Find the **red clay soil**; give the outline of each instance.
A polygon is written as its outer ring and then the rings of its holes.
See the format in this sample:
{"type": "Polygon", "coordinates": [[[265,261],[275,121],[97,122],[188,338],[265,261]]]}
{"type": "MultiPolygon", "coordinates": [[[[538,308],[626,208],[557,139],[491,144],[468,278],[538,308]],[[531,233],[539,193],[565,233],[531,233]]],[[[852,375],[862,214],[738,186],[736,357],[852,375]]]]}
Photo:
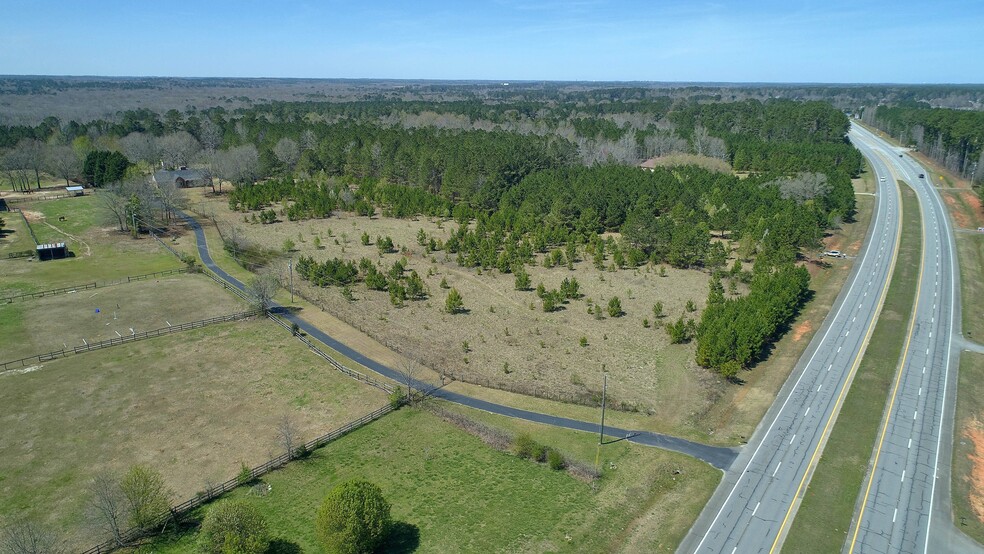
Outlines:
{"type": "Polygon", "coordinates": [[[954,223],[955,223],[958,228],[970,228],[970,219],[966,213],[962,209],[956,198],[951,194],[944,192],[942,196],[947,206],[954,223]]]}
{"type": "Polygon", "coordinates": [[[813,328],[812,322],[809,320],[805,320],[799,324],[794,327],[792,337],[794,342],[798,342],[802,339],[804,335],[810,332],[813,328]]]}
{"type": "Polygon", "coordinates": [[[967,455],[972,464],[971,474],[969,478],[971,486],[969,492],[969,502],[973,511],[979,520],[984,524],[984,425],[975,419],[963,433],[974,445],[973,453],[967,455]]]}

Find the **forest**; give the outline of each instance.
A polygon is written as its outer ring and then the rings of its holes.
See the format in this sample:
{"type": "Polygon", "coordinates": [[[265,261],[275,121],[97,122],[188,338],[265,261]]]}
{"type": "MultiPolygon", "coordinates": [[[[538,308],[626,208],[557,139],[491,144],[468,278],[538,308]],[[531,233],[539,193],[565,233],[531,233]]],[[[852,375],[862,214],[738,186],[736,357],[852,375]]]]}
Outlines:
{"type": "Polygon", "coordinates": [[[954,173],[971,181],[978,189],[979,194],[984,198],[984,189],[979,187],[984,180],[984,112],[941,108],[933,108],[926,102],[909,101],[892,106],[884,105],[864,110],[863,121],[881,129],[904,144],[913,146],[954,173]]]}
{"type": "MultiPolygon", "coordinates": [[[[429,252],[443,250],[463,267],[522,274],[527,264],[569,265],[588,257],[598,269],[634,268],[649,263],[706,271],[717,277],[742,277],[750,289],[745,296],[709,303],[700,323],[687,332],[697,341],[697,362],[733,378],[779,336],[807,295],[809,277],[793,268],[802,251],[816,250],[825,231],[853,218],[855,209],[851,179],[861,172],[862,157],[846,140],[848,116],[826,102],[785,100],[720,102],[700,93],[686,99],[655,95],[649,90],[628,88],[567,92],[575,101],[559,102],[534,93],[494,100],[471,98],[443,102],[375,97],[360,101],[273,102],[242,108],[155,112],[146,108],[122,113],[116,119],[62,123],[53,116],[34,126],[0,126],[3,173],[12,186],[40,168],[98,186],[135,178],[155,167],[195,166],[204,169],[220,192],[223,179],[238,185],[227,192],[229,207],[262,224],[277,221],[276,204],[288,220],[329,218],[337,210],[407,219],[420,215],[452,220],[458,224],[446,241],[417,237],[429,252]],[[739,175],[693,165],[640,169],[633,166],[644,158],[680,153],[726,161],[739,175]],[[753,272],[729,272],[725,266],[731,252],[753,264],[753,272]],[[54,152],[76,155],[79,167],[53,171],[54,152]]],[[[300,276],[322,286],[347,286],[359,280],[376,290],[389,290],[395,304],[424,295],[418,279],[395,267],[384,273],[372,264],[303,259],[298,264],[300,276]]]]}

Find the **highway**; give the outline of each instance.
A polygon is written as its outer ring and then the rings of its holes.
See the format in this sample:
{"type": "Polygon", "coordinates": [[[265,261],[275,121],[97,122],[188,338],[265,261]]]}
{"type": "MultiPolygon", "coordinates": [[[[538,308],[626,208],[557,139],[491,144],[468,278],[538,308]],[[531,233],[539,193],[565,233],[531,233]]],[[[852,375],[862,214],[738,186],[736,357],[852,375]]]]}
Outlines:
{"type": "Polygon", "coordinates": [[[900,195],[886,158],[873,155],[862,143],[856,143],[868,158],[879,178],[873,221],[846,283],[828,315],[749,442],[726,473],[722,482],[679,548],[678,552],[745,553],[778,551],[795,513],[860,361],[884,301],[896,257],[900,232],[900,195]]]}
{"type": "Polygon", "coordinates": [[[928,179],[929,173],[908,155],[860,127],[856,127],[851,136],[856,142],[890,160],[902,179],[910,184],[918,195],[923,225],[923,253],[913,320],[908,331],[901,361],[879,430],[868,475],[863,485],[846,547],[847,552],[886,553],[948,552],[981,551],[979,547],[953,528],[949,507],[949,475],[953,414],[956,392],[956,367],[960,348],[953,344],[954,333],[959,337],[959,309],[958,274],[954,236],[943,201],[928,179]]]}

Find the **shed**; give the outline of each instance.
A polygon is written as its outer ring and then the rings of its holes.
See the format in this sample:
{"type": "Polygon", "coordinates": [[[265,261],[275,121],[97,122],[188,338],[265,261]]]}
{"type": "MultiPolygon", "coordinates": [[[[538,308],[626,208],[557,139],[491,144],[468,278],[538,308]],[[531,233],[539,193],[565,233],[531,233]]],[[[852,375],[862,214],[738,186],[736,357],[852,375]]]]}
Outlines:
{"type": "Polygon", "coordinates": [[[207,172],[197,169],[191,169],[183,168],[176,170],[159,170],[155,172],[153,176],[154,182],[159,185],[172,184],[182,187],[205,186],[211,180],[207,172]]]}
{"type": "Polygon", "coordinates": [[[70,195],[77,196],[84,196],[84,186],[69,186],[65,189],[70,195]]]}
{"type": "Polygon", "coordinates": [[[50,243],[48,244],[38,244],[36,247],[36,252],[39,260],[44,261],[58,259],[62,259],[68,257],[68,251],[65,243],[50,243]]]}

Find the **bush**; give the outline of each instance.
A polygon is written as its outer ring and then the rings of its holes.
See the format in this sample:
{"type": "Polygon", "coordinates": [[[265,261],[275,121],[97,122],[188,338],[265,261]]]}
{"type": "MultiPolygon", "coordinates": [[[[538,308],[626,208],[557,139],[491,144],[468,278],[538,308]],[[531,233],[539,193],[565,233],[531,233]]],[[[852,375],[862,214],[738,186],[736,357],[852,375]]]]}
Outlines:
{"type": "Polygon", "coordinates": [[[401,386],[397,386],[389,396],[389,400],[390,406],[394,409],[398,409],[402,404],[405,398],[405,394],[401,386]]]}
{"type": "Polygon", "coordinates": [[[566,466],[566,461],[563,455],[559,452],[555,450],[550,449],[547,454],[547,462],[549,467],[553,470],[563,470],[566,466]]]}
{"type": "Polygon", "coordinates": [[[524,432],[515,437],[513,448],[516,455],[521,458],[528,459],[532,459],[534,451],[538,445],[532,437],[524,432]]]}
{"type": "Polygon", "coordinates": [[[253,480],[251,468],[244,462],[241,462],[241,467],[240,471],[237,475],[237,483],[240,485],[245,485],[253,480]]]}
{"type": "Polygon", "coordinates": [[[320,542],[328,553],[357,554],[372,552],[380,546],[390,528],[390,506],[383,496],[380,487],[367,481],[353,480],[342,483],[331,490],[325,498],[317,512],[316,521],[316,533],[320,542]]]}
{"type": "Polygon", "coordinates": [[[613,296],[610,300],[608,304],[608,313],[610,317],[619,317],[624,314],[620,301],[620,300],[617,296],[613,296]]]}
{"type": "Polygon", "coordinates": [[[244,500],[234,500],[215,504],[209,509],[201,527],[198,546],[200,551],[207,554],[260,554],[265,553],[271,540],[266,521],[254,505],[244,500]]]}

